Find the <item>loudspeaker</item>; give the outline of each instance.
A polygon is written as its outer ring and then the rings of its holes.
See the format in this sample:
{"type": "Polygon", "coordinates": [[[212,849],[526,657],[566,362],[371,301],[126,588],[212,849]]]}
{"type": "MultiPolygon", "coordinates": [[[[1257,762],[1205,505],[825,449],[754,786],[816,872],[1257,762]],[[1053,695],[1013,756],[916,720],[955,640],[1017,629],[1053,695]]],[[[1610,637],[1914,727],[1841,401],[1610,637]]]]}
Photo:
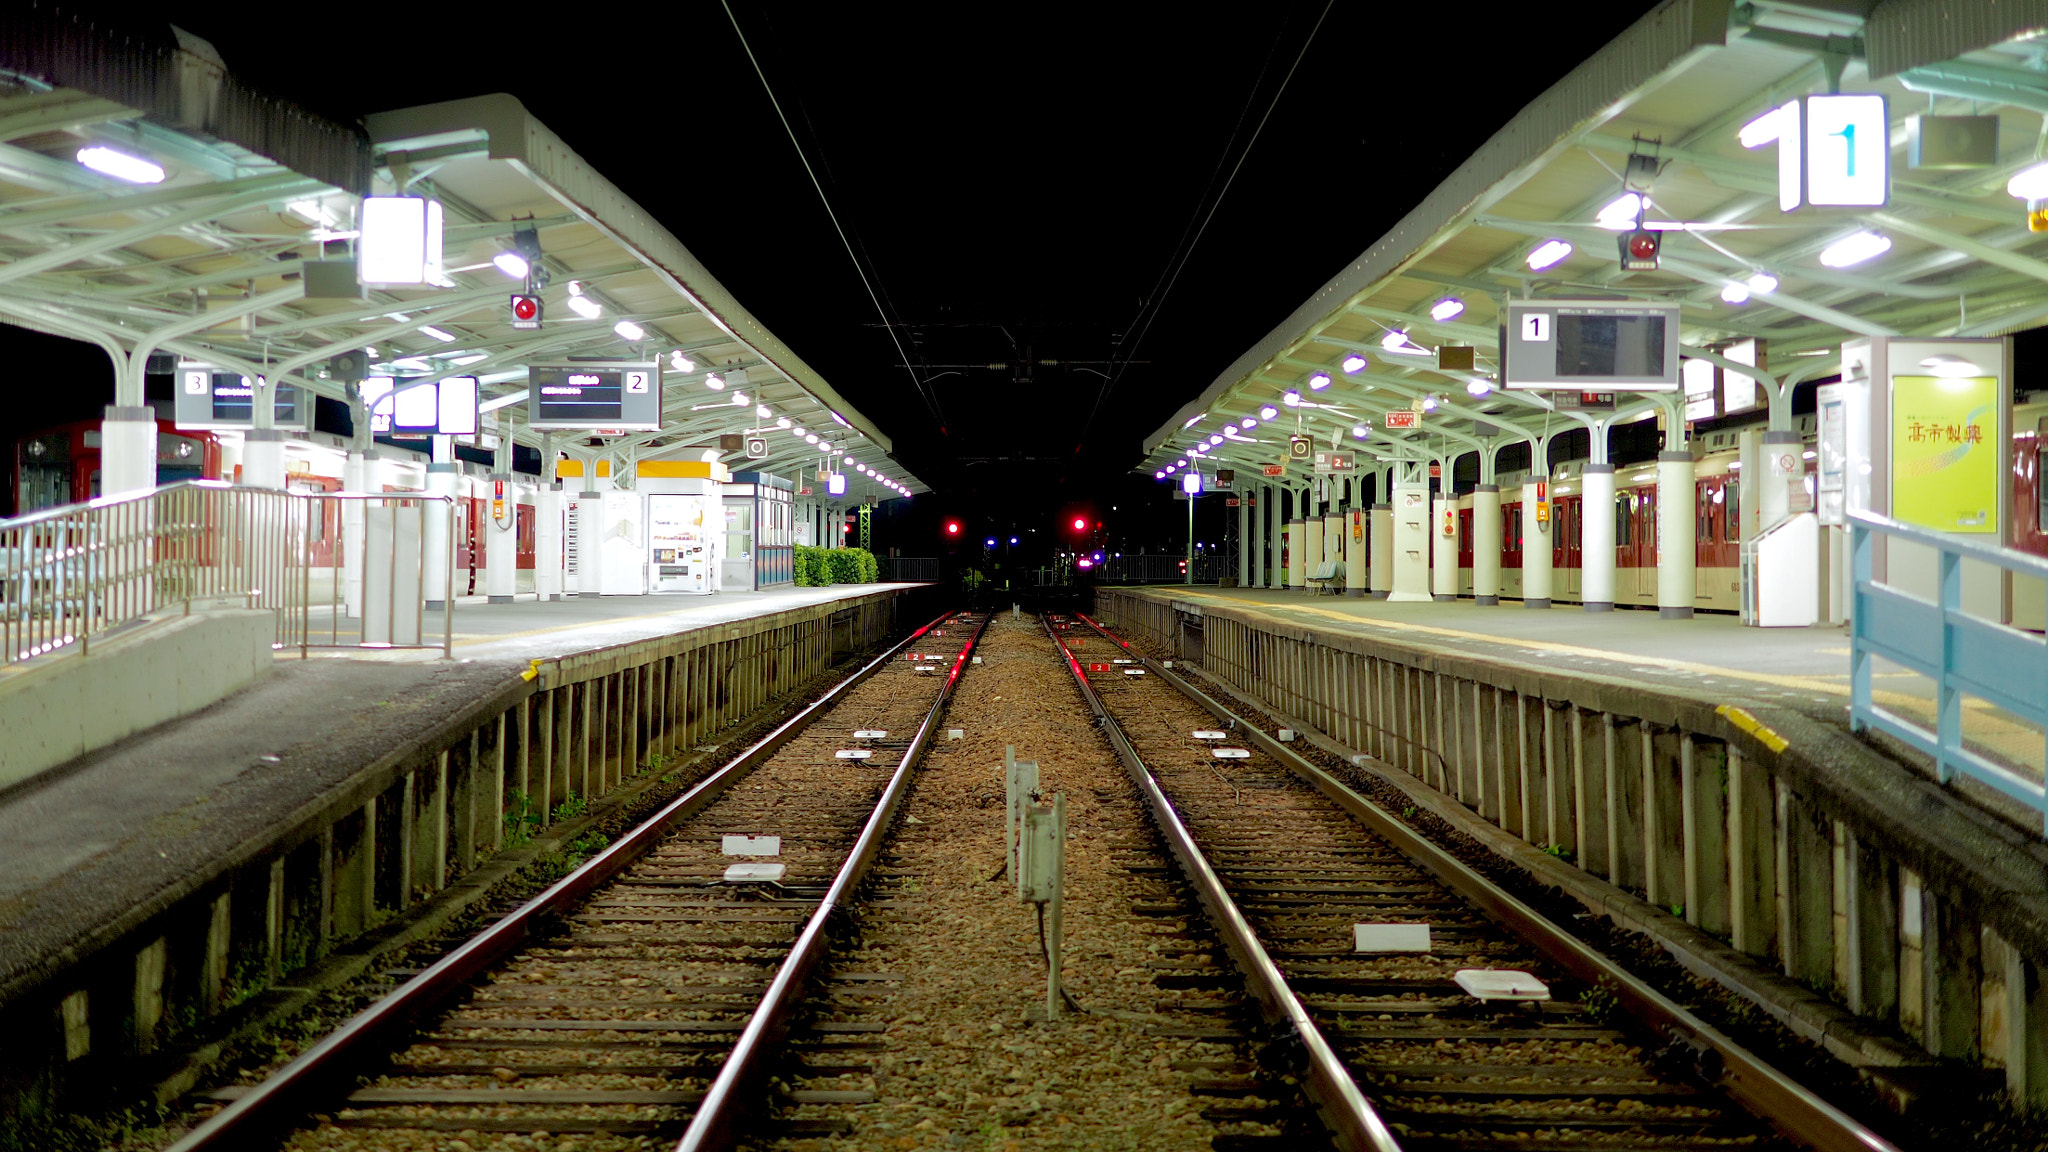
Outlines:
{"type": "Polygon", "coordinates": [[[1920,115],[1907,118],[1909,168],[1936,170],[1962,170],[1988,168],[1995,164],[1999,119],[1996,115],[1974,116],[1949,116],[1920,115]]]}
{"type": "Polygon", "coordinates": [[[358,349],[344,352],[329,358],[329,378],[334,381],[344,383],[360,383],[368,376],[369,358],[366,351],[358,349]]]}

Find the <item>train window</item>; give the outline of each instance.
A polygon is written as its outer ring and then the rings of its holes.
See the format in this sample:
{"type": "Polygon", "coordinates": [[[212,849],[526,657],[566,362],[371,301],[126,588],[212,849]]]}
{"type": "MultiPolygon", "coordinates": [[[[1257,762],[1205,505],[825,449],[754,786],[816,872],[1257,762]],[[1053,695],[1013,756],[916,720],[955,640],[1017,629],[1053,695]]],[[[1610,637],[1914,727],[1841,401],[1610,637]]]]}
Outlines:
{"type": "Polygon", "coordinates": [[[1740,508],[1739,483],[1724,483],[1724,489],[1726,496],[1724,507],[1724,538],[1729,542],[1740,540],[1740,508]]]}
{"type": "Polygon", "coordinates": [[[1625,494],[1616,497],[1614,514],[1615,520],[1615,536],[1617,545],[1627,545],[1632,543],[1632,518],[1630,514],[1630,506],[1632,502],[1632,496],[1625,494]]]}

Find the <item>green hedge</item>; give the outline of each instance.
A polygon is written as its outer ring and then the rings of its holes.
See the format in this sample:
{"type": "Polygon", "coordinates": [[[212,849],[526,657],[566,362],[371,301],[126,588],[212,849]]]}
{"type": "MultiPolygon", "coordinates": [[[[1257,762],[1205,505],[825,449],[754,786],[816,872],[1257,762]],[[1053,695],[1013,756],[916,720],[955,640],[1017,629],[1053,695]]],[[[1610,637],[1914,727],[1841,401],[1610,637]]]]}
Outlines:
{"type": "Polygon", "coordinates": [[[879,568],[878,561],[868,550],[856,548],[829,549],[809,546],[796,546],[794,561],[795,582],[800,586],[814,587],[835,584],[873,583],[878,580],[879,568]]]}

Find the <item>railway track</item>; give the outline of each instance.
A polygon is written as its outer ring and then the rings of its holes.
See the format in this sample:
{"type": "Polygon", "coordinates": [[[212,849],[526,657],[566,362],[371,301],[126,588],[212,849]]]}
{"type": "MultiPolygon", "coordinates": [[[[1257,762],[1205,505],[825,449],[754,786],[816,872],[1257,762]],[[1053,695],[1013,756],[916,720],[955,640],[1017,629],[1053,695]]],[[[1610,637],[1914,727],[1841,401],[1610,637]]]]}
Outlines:
{"type": "Polygon", "coordinates": [[[887,1023],[862,1015],[871,990],[852,973],[825,985],[826,1010],[798,1025],[797,1008],[883,843],[909,780],[988,621],[960,613],[921,628],[581,867],[400,987],[263,1083],[217,1094],[227,1105],[173,1146],[173,1152],[253,1149],[286,1134],[293,1148],[358,1147],[419,1148],[447,1148],[458,1136],[574,1138],[583,1150],[642,1146],[646,1138],[697,1149],[728,1148],[764,1102],[771,1073],[817,1085],[784,1096],[795,1103],[863,1103],[872,1093],[835,1082],[862,1072],[845,1054],[874,1044],[887,1023]]]}
{"type": "Polygon", "coordinates": [[[1216,928],[1227,956],[1211,956],[1173,977],[1187,988],[1245,980],[1270,1029],[1261,1064],[1290,1068],[1339,1148],[1372,1152],[1505,1149],[1521,1152],[1809,1147],[1835,1152],[1878,1152],[1891,1146],[1547,921],[1530,908],[1158,662],[1140,658],[1092,620],[1047,618],[1047,626],[1216,928]],[[1459,982],[1470,971],[1525,973],[1548,988],[1546,1000],[1478,999],[1459,982]],[[1423,951],[1361,951],[1354,925],[1407,925],[1386,937],[1429,933],[1423,951]],[[1085,632],[1115,645],[1109,655],[1072,652],[1064,639],[1085,632]]]}

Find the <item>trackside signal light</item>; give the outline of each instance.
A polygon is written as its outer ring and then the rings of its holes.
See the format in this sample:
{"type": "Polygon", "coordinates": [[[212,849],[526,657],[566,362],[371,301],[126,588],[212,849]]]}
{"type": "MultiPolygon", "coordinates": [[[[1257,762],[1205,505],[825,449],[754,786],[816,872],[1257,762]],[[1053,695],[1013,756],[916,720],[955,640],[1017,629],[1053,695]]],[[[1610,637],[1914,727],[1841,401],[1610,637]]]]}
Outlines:
{"type": "Polygon", "coordinates": [[[539,296],[530,294],[511,294],[509,302],[513,328],[518,329],[534,329],[540,326],[542,315],[542,303],[539,296]]]}
{"type": "Polygon", "coordinates": [[[956,520],[948,520],[945,524],[945,531],[948,536],[958,536],[962,530],[962,526],[960,522],[956,520]]]}
{"type": "Polygon", "coordinates": [[[1073,522],[1073,528],[1077,531],[1085,531],[1087,527],[1087,522],[1085,518],[1077,517],[1073,522]]]}

